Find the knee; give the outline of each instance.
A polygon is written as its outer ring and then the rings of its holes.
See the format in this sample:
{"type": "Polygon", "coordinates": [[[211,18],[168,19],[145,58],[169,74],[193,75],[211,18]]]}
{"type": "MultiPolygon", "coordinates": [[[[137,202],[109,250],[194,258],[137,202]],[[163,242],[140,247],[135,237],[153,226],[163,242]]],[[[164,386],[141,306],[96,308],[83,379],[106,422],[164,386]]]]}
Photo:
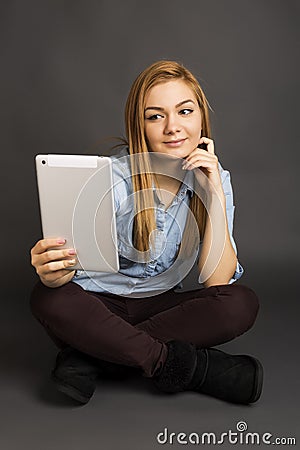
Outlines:
{"type": "Polygon", "coordinates": [[[224,285],[225,289],[221,287],[223,294],[225,313],[227,317],[226,321],[232,332],[236,334],[240,334],[251,328],[255,322],[259,308],[259,301],[255,292],[250,288],[246,286],[238,284],[233,284],[231,285],[224,285]]]}
{"type": "Polygon", "coordinates": [[[59,299],[58,290],[46,287],[41,281],[38,281],[33,288],[30,297],[30,308],[33,315],[36,318],[40,321],[44,322],[44,320],[53,315],[59,308],[59,299]]]}
{"type": "Polygon", "coordinates": [[[71,317],[81,318],[80,316],[82,309],[79,308],[84,302],[84,298],[82,298],[84,291],[80,286],[74,283],[70,282],[56,288],[49,288],[39,281],[34,287],[30,296],[30,306],[32,314],[42,323],[68,323],[71,317]]]}

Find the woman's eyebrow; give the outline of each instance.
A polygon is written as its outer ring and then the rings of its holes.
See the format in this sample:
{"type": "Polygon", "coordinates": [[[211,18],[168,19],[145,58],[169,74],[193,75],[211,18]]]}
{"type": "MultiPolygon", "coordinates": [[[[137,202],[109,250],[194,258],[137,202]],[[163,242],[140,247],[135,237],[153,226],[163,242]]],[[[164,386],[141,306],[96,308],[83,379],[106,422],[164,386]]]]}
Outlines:
{"type": "MultiPolygon", "coordinates": [[[[175,108],[177,108],[183,105],[183,104],[191,102],[191,103],[195,104],[195,102],[191,99],[186,99],[188,100],[184,100],[180,102],[176,105],[175,104],[175,108]]],[[[154,106],[150,106],[146,108],[145,107],[145,112],[150,109],[153,110],[163,111],[164,109],[165,108],[154,106]]]]}
{"type": "Polygon", "coordinates": [[[176,105],[175,107],[177,108],[182,105],[186,103],[190,102],[194,104],[196,103],[191,99],[186,99],[188,100],[184,100],[176,105]]]}

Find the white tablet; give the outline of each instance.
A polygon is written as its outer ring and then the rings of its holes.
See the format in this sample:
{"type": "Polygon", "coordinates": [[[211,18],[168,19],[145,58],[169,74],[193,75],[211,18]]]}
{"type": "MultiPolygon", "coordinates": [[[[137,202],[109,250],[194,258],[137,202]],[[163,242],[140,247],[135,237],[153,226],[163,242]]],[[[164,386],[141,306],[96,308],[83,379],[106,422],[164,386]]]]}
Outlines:
{"type": "Polygon", "coordinates": [[[79,264],[72,266],[71,270],[78,269],[90,271],[117,272],[119,267],[116,226],[114,209],[112,163],[109,157],[85,155],[73,155],[50,154],[36,156],[36,167],[43,238],[62,237],[66,239],[66,244],[59,248],[76,248],[79,264]]]}

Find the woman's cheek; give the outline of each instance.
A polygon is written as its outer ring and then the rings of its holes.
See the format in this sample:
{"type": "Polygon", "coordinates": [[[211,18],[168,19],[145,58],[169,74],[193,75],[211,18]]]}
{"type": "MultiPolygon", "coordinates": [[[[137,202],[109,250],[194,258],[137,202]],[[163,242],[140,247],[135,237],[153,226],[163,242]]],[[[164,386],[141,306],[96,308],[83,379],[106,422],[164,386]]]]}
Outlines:
{"type": "Polygon", "coordinates": [[[148,132],[147,127],[145,127],[145,133],[146,141],[148,142],[149,146],[153,146],[155,144],[155,140],[153,134],[154,133],[149,131],[148,132]]]}
{"type": "Polygon", "coordinates": [[[196,138],[190,141],[189,149],[189,153],[190,153],[195,150],[198,145],[199,139],[196,138]]]}

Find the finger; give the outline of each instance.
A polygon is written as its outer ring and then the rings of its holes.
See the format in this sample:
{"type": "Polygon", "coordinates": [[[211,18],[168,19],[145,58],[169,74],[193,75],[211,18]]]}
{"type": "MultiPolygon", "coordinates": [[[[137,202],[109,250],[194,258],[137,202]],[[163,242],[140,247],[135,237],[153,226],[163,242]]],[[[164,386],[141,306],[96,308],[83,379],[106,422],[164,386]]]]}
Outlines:
{"type": "Polygon", "coordinates": [[[211,139],[203,136],[203,137],[200,138],[199,143],[199,144],[203,143],[207,144],[207,152],[211,154],[214,154],[214,141],[211,139]]]}
{"type": "Polygon", "coordinates": [[[43,239],[37,242],[35,246],[32,249],[32,253],[35,254],[39,254],[43,253],[49,249],[49,248],[64,245],[66,242],[67,241],[63,238],[58,238],[60,237],[56,238],[49,238],[43,239]]]}
{"type": "Polygon", "coordinates": [[[196,155],[202,155],[204,157],[209,157],[209,159],[212,155],[207,152],[206,150],[202,149],[196,148],[186,157],[184,161],[188,161],[191,158],[196,155]]]}
{"type": "Polygon", "coordinates": [[[208,155],[206,156],[195,155],[195,156],[188,160],[183,167],[183,169],[188,169],[186,168],[193,166],[191,167],[205,166],[210,165],[213,167],[214,165],[217,170],[217,160],[208,155]]]}
{"type": "Polygon", "coordinates": [[[185,169],[187,170],[194,169],[200,167],[208,168],[212,171],[217,170],[217,166],[215,162],[211,160],[207,159],[199,158],[200,159],[195,159],[192,161],[190,161],[186,164],[185,169]]]}
{"type": "Polygon", "coordinates": [[[50,262],[43,265],[38,268],[38,273],[39,275],[43,275],[47,274],[74,266],[76,264],[76,260],[75,258],[71,260],[66,260],[50,262]]]}
{"type": "Polygon", "coordinates": [[[212,154],[208,154],[208,152],[206,151],[202,151],[205,153],[201,153],[197,152],[193,154],[192,154],[188,156],[190,157],[186,158],[185,163],[189,163],[196,160],[199,160],[216,162],[217,160],[216,156],[212,154]]]}
{"type": "Polygon", "coordinates": [[[31,264],[35,267],[37,268],[49,262],[64,259],[72,259],[76,256],[76,252],[75,249],[66,249],[62,250],[49,250],[39,254],[32,253],[31,258],[31,264]]]}
{"type": "Polygon", "coordinates": [[[76,253],[75,249],[66,249],[62,250],[49,250],[40,255],[39,256],[40,259],[43,265],[44,264],[52,261],[56,261],[64,259],[73,259],[76,254],[76,253]]]}
{"type": "Polygon", "coordinates": [[[192,164],[190,164],[184,169],[187,170],[192,170],[198,168],[202,168],[209,169],[210,172],[213,172],[215,169],[215,165],[208,161],[200,161],[192,164]]]}

